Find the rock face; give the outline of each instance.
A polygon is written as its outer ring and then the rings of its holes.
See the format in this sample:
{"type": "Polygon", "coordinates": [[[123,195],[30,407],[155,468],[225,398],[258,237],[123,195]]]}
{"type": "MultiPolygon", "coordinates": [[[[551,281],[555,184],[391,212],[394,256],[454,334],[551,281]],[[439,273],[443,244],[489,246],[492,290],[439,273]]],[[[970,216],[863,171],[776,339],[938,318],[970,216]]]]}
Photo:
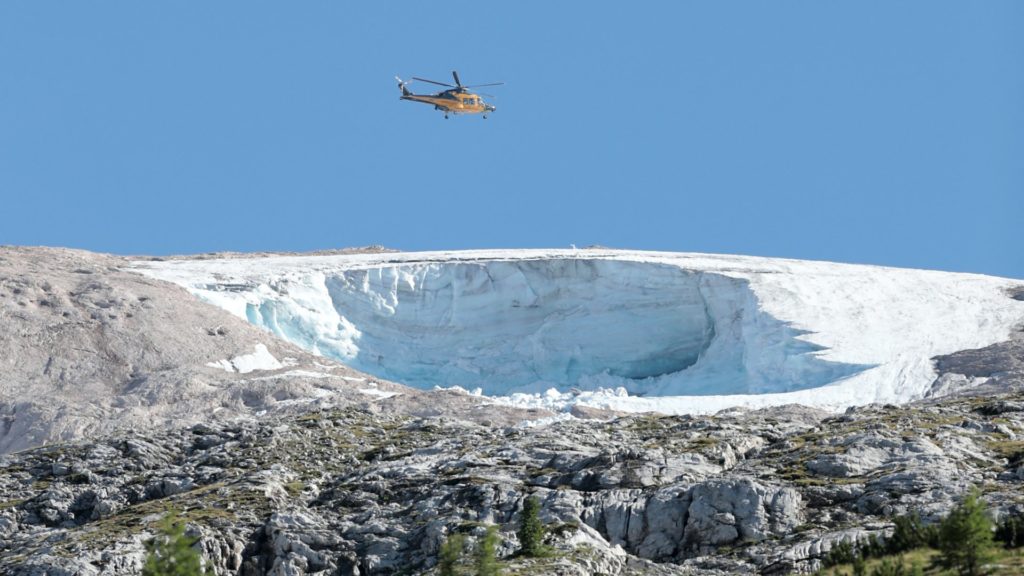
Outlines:
{"type": "Polygon", "coordinates": [[[893,516],[915,510],[934,521],[972,486],[986,484],[986,498],[998,512],[1020,511],[1021,467],[1020,439],[1024,433],[1024,394],[1014,392],[1000,397],[954,398],[900,407],[881,406],[852,409],[839,417],[798,407],[730,412],[708,417],[629,416],[606,422],[572,420],[536,427],[502,426],[449,418],[421,418],[350,407],[173,428],[163,433],[124,432],[89,441],[53,445],[0,458],[0,573],[136,574],[144,558],[144,544],[169,505],[179,510],[208,565],[218,574],[366,574],[432,573],[442,541],[455,532],[475,539],[491,522],[501,527],[501,552],[510,566],[529,573],[592,574],[784,573],[813,570],[835,542],[884,534],[893,516]],[[525,497],[538,496],[555,555],[536,561],[509,557],[519,547],[514,533],[525,497]]]}
{"type": "MultiPolygon", "coordinates": [[[[965,350],[935,358],[935,366],[940,375],[939,381],[955,378],[985,383],[988,390],[1024,389],[1024,324],[1012,333],[1010,340],[978,349],[965,350]]],[[[1024,300],[1024,288],[1012,292],[1014,299],[1024,300]]],[[[977,394],[979,391],[971,391],[967,394],[977,394]]],[[[965,388],[961,386],[953,388],[965,388]]]]}
{"type": "Polygon", "coordinates": [[[702,549],[742,541],[759,542],[777,534],[786,534],[800,523],[802,516],[801,497],[795,489],[762,485],[749,479],[738,479],[705,483],[697,486],[691,492],[687,523],[684,532],[686,542],[691,548],[702,549]]]}

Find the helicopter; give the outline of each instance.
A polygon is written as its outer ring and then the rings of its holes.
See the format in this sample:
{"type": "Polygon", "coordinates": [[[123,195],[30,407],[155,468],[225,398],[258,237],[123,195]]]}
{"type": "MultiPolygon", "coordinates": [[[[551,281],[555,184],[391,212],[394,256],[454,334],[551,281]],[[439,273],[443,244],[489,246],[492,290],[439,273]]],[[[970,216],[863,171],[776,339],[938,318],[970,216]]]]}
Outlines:
{"type": "Polygon", "coordinates": [[[413,76],[412,80],[444,86],[450,88],[435,94],[414,94],[405,87],[409,81],[403,81],[400,77],[395,76],[402,94],[400,99],[431,104],[437,110],[443,111],[446,120],[450,114],[482,114],[483,119],[487,119],[487,114],[496,110],[494,105],[485,103],[481,96],[494,97],[488,94],[476,94],[467,89],[472,88],[501,85],[505,83],[501,82],[463,86],[456,70],[452,72],[455,85],[435,81],[413,76]]]}

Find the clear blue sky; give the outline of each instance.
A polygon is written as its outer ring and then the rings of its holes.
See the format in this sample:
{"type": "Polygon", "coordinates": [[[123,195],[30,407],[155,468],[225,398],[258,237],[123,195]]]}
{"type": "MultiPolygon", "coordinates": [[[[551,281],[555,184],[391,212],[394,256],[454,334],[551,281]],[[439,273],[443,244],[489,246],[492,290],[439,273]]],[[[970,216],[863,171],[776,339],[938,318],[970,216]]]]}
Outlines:
{"type": "Polygon", "coordinates": [[[222,250],[305,250],[377,243],[408,250],[493,247],[538,247],[598,244],[628,248],[751,254],[982,272],[1024,279],[1024,1],[732,2],[699,2],[259,2],[2,2],[0,11],[0,244],[60,245],[120,253],[189,253],[222,250]],[[501,81],[493,117],[445,119],[426,105],[399,101],[393,75],[448,79],[453,68],[471,83],[501,81]]]}

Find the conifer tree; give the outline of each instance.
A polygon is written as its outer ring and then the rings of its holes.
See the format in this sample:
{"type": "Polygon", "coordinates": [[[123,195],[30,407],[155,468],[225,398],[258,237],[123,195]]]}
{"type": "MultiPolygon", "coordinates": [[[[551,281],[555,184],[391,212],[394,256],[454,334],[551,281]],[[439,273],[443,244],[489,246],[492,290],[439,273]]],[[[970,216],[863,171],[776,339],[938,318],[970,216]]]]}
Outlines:
{"type": "Polygon", "coordinates": [[[185,524],[179,519],[176,511],[172,508],[168,510],[159,525],[159,532],[147,545],[147,556],[142,572],[142,576],[200,576],[204,574],[201,564],[201,557],[198,551],[191,547],[198,541],[185,535],[185,524]]]}
{"type": "Polygon", "coordinates": [[[530,496],[525,500],[520,522],[520,526],[517,533],[521,546],[521,554],[528,557],[537,557],[543,555],[544,551],[543,541],[546,530],[539,517],[540,501],[536,496],[530,496]]]}
{"type": "Polygon", "coordinates": [[[475,556],[474,561],[477,576],[500,576],[501,572],[499,564],[496,556],[499,539],[497,528],[494,524],[487,527],[485,535],[479,539],[475,551],[475,556]]]}
{"type": "Polygon", "coordinates": [[[985,512],[986,508],[985,503],[981,500],[979,491],[975,489],[970,492],[960,504],[943,521],[940,527],[940,547],[943,562],[947,567],[954,568],[963,576],[972,576],[982,574],[982,565],[992,558],[993,539],[992,524],[985,512]]]}
{"type": "Polygon", "coordinates": [[[929,533],[932,527],[924,525],[918,513],[913,513],[908,515],[896,517],[894,521],[894,532],[886,539],[886,553],[895,554],[927,546],[930,538],[929,533]]]}

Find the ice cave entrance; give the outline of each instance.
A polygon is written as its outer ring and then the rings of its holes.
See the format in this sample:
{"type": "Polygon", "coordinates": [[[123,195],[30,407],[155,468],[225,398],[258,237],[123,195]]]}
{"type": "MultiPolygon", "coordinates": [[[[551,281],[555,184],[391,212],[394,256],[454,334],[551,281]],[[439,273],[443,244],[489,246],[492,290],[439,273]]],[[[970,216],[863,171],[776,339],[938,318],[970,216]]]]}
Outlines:
{"type": "Polygon", "coordinates": [[[307,286],[290,286],[284,280],[258,303],[248,304],[247,319],[298,344],[379,377],[421,388],[456,385],[495,394],[624,386],[633,394],[662,395],[778,392],[821,386],[862,368],[819,360],[814,353],[821,349],[799,338],[802,333],[761,312],[745,280],[661,264],[601,259],[558,258],[554,259],[405,263],[335,271],[306,278],[307,286]],[[318,296],[301,298],[294,296],[312,291],[318,296]]]}

